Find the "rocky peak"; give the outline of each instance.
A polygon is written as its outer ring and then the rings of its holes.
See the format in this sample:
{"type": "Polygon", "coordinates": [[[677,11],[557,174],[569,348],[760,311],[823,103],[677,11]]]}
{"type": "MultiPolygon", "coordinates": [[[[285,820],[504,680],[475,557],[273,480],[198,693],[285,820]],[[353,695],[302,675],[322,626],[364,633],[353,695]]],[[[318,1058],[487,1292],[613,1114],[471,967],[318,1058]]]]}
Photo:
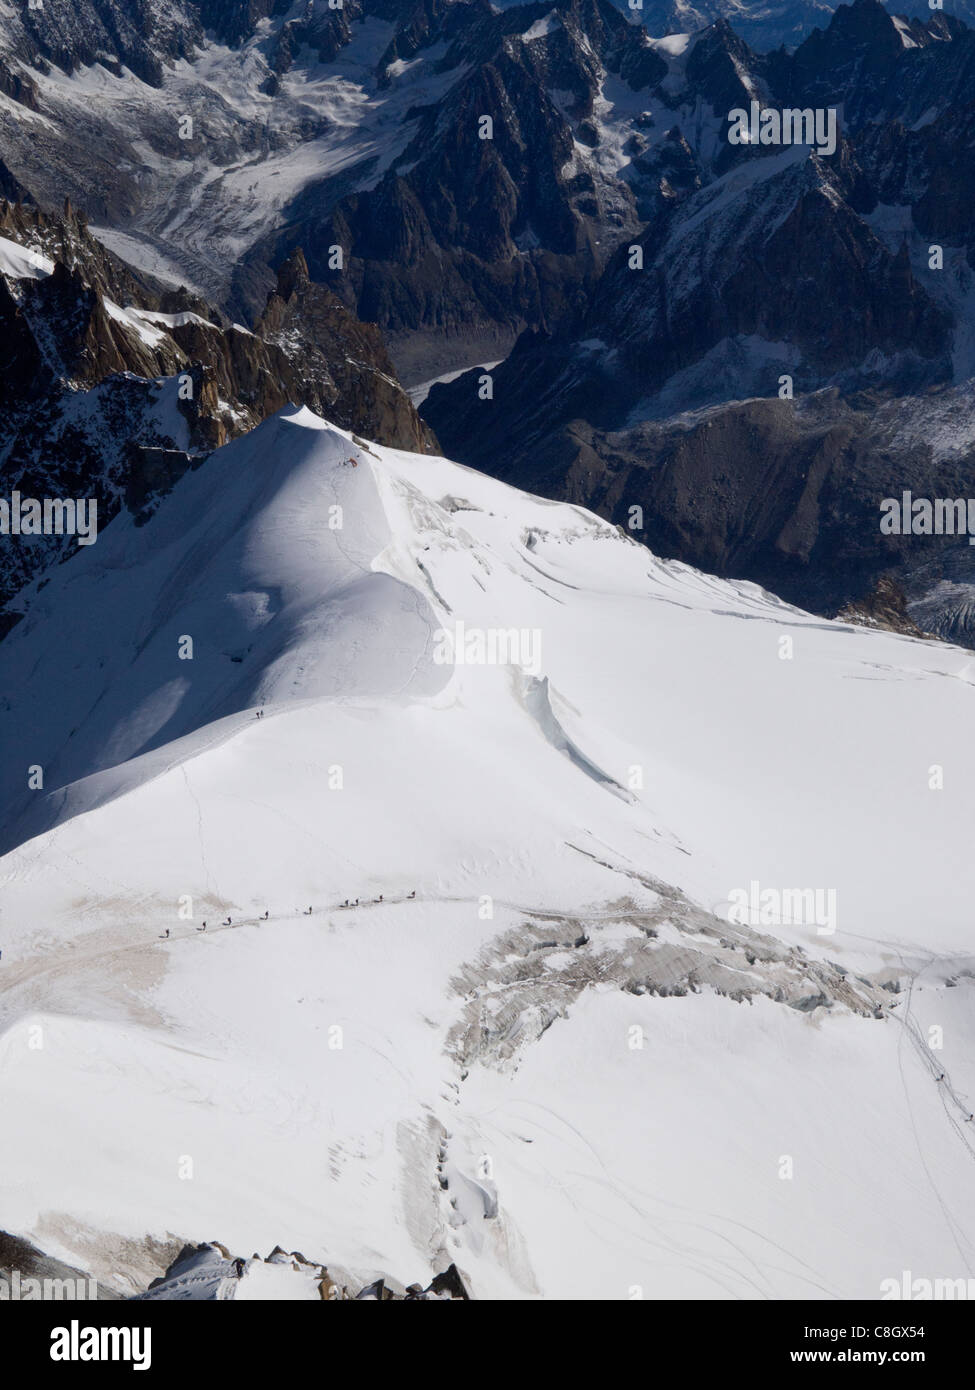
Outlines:
{"type": "Polygon", "coordinates": [[[306,258],[302,249],[298,246],[279,267],[277,278],[276,295],[282,300],[288,301],[294,295],[306,291],[310,283],[310,275],[306,258]]]}
{"type": "Polygon", "coordinates": [[[724,116],[731,109],[747,106],[752,97],[761,94],[764,63],[738,36],[723,17],[694,39],[686,64],[686,78],[690,92],[707,101],[715,113],[724,116]]]}
{"type": "MultiPolygon", "coordinates": [[[[891,14],[879,0],[853,0],[852,4],[838,6],[826,30],[816,29],[797,49],[789,66],[788,95],[804,102],[823,105],[844,102],[846,126],[858,124],[864,112],[873,105],[907,52],[901,30],[891,14]]],[[[931,41],[929,33],[916,19],[908,24],[913,48],[919,48],[931,41]]]]}
{"type": "Polygon", "coordinates": [[[377,326],[357,320],[339,298],[326,287],[311,280],[304,251],[297,246],[280,266],[276,285],[254,330],[270,349],[279,352],[289,361],[288,379],[292,381],[293,400],[300,400],[338,423],[379,441],[422,452],[435,447],[435,437],[423,424],[396,379],[396,372],[377,326]]]}
{"type": "Polygon", "coordinates": [[[197,0],[200,19],[205,30],[213,33],[220,40],[230,45],[238,44],[251,35],[259,22],[272,17],[286,14],[292,7],[292,0],[197,0]]]}

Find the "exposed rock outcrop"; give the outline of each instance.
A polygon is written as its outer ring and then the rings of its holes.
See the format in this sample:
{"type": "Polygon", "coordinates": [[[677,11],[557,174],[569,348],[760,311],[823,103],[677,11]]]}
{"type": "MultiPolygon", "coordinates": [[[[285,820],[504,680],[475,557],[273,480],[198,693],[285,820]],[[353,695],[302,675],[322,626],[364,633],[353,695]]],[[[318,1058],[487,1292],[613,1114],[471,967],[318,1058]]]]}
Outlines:
{"type": "Polygon", "coordinates": [[[417,1283],[404,1287],[388,1275],[364,1283],[344,1270],[331,1273],[326,1265],[308,1259],[299,1252],[286,1252],[277,1245],[265,1260],[255,1253],[250,1259],[235,1257],[220,1243],[186,1244],[164,1275],[152,1282],[147,1291],[133,1300],[160,1300],[227,1301],[235,1298],[244,1283],[251,1281],[257,1297],[269,1278],[273,1278],[277,1297],[307,1298],[314,1288],[322,1301],[400,1301],[469,1300],[470,1296],[463,1278],[454,1264],[436,1275],[426,1288],[417,1283]]]}

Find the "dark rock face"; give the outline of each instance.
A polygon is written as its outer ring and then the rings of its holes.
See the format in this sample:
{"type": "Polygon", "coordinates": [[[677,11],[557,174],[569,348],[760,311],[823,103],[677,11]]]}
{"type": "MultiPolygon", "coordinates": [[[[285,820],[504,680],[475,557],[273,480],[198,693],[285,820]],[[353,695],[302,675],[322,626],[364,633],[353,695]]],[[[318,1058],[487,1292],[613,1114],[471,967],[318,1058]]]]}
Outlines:
{"type": "MultiPolygon", "coordinates": [[[[923,237],[949,247],[965,247],[969,265],[975,267],[975,107],[970,103],[963,106],[951,105],[923,128],[913,131],[898,123],[866,127],[856,141],[857,158],[874,188],[879,203],[909,206],[912,224],[923,237]]],[[[972,84],[975,88],[975,47],[972,53],[972,84]]]]}
{"type": "Polygon", "coordinates": [[[379,330],[374,324],[359,322],[333,293],[310,279],[306,259],[299,248],[280,269],[276,288],[254,330],[269,352],[281,354],[278,369],[289,400],[300,399],[344,427],[357,430],[369,438],[403,449],[422,452],[437,445],[432,431],[421,422],[398,383],[379,330]]]}
{"type": "Polygon", "coordinates": [[[194,7],[179,0],[59,0],[45,0],[39,7],[19,6],[15,56],[42,71],[50,63],[69,73],[80,66],[100,62],[108,66],[125,67],[151,86],[161,83],[164,62],[171,59],[189,57],[202,34],[194,7]]]}
{"type": "MultiPolygon", "coordinates": [[[[945,375],[950,337],[948,320],[914,276],[905,251],[892,255],[843,199],[845,180],[815,158],[788,167],[727,207],[706,189],[694,196],[664,224],[640,242],[650,274],[630,270],[627,255],[619,253],[602,281],[580,333],[619,347],[622,372],[631,374],[630,407],[675,373],[700,360],[724,339],[750,335],[792,346],[798,387],[817,385],[859,365],[874,348],[885,354],[910,353],[929,362],[932,375],[945,375]]],[[[778,373],[767,384],[774,390],[778,373]]]]}
{"type": "MultiPolygon", "coordinates": [[[[399,386],[377,329],[357,321],[328,291],[310,281],[300,251],[284,266],[256,333],[228,326],[196,297],[173,291],[157,296],[90,236],[78,218],[53,219],[36,209],[0,204],[0,230],[54,259],[52,275],[18,282],[16,298],[7,284],[0,287],[8,302],[7,332],[17,344],[12,370],[0,385],[8,403],[45,395],[59,381],[92,388],[114,374],[129,372],[147,379],[175,376],[178,371],[201,367],[217,398],[251,413],[253,424],[291,401],[303,403],[344,425],[401,448],[423,448],[430,438],[399,386]],[[112,311],[109,301],[135,306],[148,314],[142,335],[112,311]]],[[[198,442],[215,447],[240,430],[225,419],[205,420],[205,403],[195,413],[198,442]]]]}
{"type": "Polygon", "coordinates": [[[44,1297],[60,1301],[70,1296],[82,1300],[91,1295],[99,1301],[120,1301],[124,1295],[98,1284],[84,1272],[44,1253],[25,1240],[0,1230],[0,1270],[7,1279],[15,1273],[19,1277],[21,1297],[28,1298],[25,1280],[48,1281],[49,1292],[44,1297]]]}
{"type": "Polygon", "coordinates": [[[251,35],[259,22],[276,15],[286,14],[292,7],[291,0],[198,0],[197,6],[202,24],[205,30],[213,33],[222,41],[230,45],[238,44],[251,35]]]}
{"type": "Polygon", "coordinates": [[[28,76],[13,69],[7,62],[0,59],[0,92],[18,104],[35,111],[39,108],[38,96],[36,83],[28,76]]]}
{"type": "Polygon", "coordinates": [[[66,270],[77,271],[86,284],[101,294],[119,300],[151,296],[152,291],[147,281],[110,253],[89,234],[85,217],[76,213],[67,201],[60,216],[48,214],[39,207],[26,189],[17,183],[16,198],[0,200],[0,235],[37,251],[63,265],[66,270]]]}
{"type": "MultiPolygon", "coordinates": [[[[329,179],[298,196],[290,230],[261,249],[261,255],[282,255],[298,240],[307,247],[312,271],[360,314],[394,333],[540,327],[559,331],[617,289],[598,279],[613,249],[638,243],[659,253],[676,209],[732,168],[775,156],[776,149],[741,149],[726,140],[726,114],[763,90],[774,105],[842,105],[849,140],[824,172],[827,200],[845,200],[849,212],[806,198],[759,268],[759,278],[778,275],[775,258],[789,258],[801,239],[807,259],[821,234],[831,244],[805,304],[813,312],[827,274],[839,276],[830,299],[860,293],[858,266],[870,266],[866,327],[851,339],[853,305],[829,326],[803,323],[800,333],[819,332],[821,358],[830,358],[832,334],[850,360],[868,339],[881,352],[900,352],[917,331],[919,357],[938,356],[934,306],[916,304],[917,325],[904,311],[905,274],[859,219],[878,203],[878,189],[858,157],[862,137],[866,159],[878,126],[893,128],[897,112],[940,110],[971,86],[973,33],[939,15],[898,29],[878,0],[840,7],[825,33],[814,32],[794,54],[755,55],[722,19],[690,43],[685,61],[672,71],[656,46],[601,0],[561,0],[557,7],[527,6],[475,20],[466,5],[424,12],[424,24],[398,34],[382,62],[438,41],[450,44],[440,67],[468,64],[469,73],[421,116],[415,137],[374,187],[342,196],[329,179]],[[611,196],[594,162],[578,158],[582,148],[598,154],[607,133],[594,113],[609,84],[646,94],[647,105],[679,113],[709,110],[718,135],[717,145],[698,130],[693,146],[678,122],[646,138],[634,124],[611,196]],[[338,273],[326,262],[333,246],[343,247],[344,264],[338,273]],[[493,139],[476,138],[483,116],[493,121],[493,139]],[[886,312],[893,284],[901,307],[886,312]]],[[[726,287],[732,299],[768,293],[767,283],[726,287]]],[[[949,135],[953,156],[968,144],[962,131],[949,135]]],[[[931,170],[932,200],[950,196],[931,170]]],[[[952,158],[940,146],[932,163],[950,169],[952,158]]],[[[650,132],[661,119],[646,112],[650,132]]],[[[744,312],[753,321],[770,315],[744,312]]]]}
{"type": "Polygon", "coordinates": [[[668,69],[640,31],[606,0],[558,0],[557,5],[533,4],[495,15],[484,4],[423,5],[397,32],[379,65],[380,83],[388,82],[389,65],[435,43],[448,46],[440,69],[457,72],[457,80],[440,102],[416,110],[416,134],[375,187],[343,196],[327,180],[296,199],[288,231],[261,250],[278,257],[299,241],[307,250],[312,274],[332,287],[361,316],[392,332],[431,329],[447,333],[487,327],[514,332],[529,324],[560,322],[580,308],[610,250],[623,233],[640,225],[635,196],[623,180],[609,197],[588,166],[575,167],[576,141],[593,149],[601,137],[591,120],[604,69],[630,91],[661,82],[668,69]],[[343,246],[346,261],[340,274],[328,266],[329,247],[343,246]],[[544,20],[538,38],[523,37],[544,20]]]}
{"type": "MultiPolygon", "coordinates": [[[[838,8],[827,29],[814,31],[797,50],[788,68],[786,81],[781,84],[790,93],[800,93],[814,105],[826,105],[850,97],[853,105],[846,117],[848,126],[857,124],[863,111],[876,106],[905,52],[903,40],[887,11],[875,0],[853,0],[852,4],[838,8]]],[[[913,42],[929,42],[930,38],[923,26],[915,20],[913,42]]]]}
{"type": "Polygon", "coordinates": [[[487,468],[493,450],[531,449],[537,436],[580,416],[601,429],[621,428],[634,410],[657,417],[741,395],[776,395],[784,373],[795,391],[817,389],[831,382],[850,388],[891,380],[911,388],[951,380],[952,319],[912,268],[905,245],[893,254],[850,205],[858,198],[859,170],[814,158],[787,165],[729,199],[719,185],[708,186],[679,204],[637,243],[643,264],[632,267],[632,248],[616,253],[572,335],[527,335],[494,375],[494,397],[502,408],[486,412],[467,378],[432,392],[423,410],[446,447],[487,468]]]}

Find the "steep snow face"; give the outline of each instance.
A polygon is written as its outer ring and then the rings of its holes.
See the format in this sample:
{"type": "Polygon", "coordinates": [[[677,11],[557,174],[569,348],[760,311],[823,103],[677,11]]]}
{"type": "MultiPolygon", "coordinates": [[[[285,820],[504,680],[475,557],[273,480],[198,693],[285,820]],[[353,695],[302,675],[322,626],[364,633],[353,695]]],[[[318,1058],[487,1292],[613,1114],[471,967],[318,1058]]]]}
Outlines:
{"type": "Polygon", "coordinates": [[[811,618],[747,584],[725,583],[655,557],[585,510],[535,499],[448,461],[367,445],[305,411],[286,410],[184,477],[143,528],[120,516],[88,551],[56,570],[0,650],[7,780],[0,1053],[0,1104],[19,1145],[8,1156],[0,1225],[133,1288],[147,1283],[146,1239],[217,1239],[244,1251],[281,1244],[360,1277],[460,1266],[479,1296],[878,1296],[883,1277],[966,1275],[975,1256],[968,1190],[975,1149],[969,843],[975,776],[970,729],[975,669],[970,653],[811,618]],[[808,890],[825,911],[729,921],[729,904],[755,890],[808,890]],[[931,1024],[944,1027],[944,1049],[930,1051],[931,1024]],[[44,789],[23,790],[38,766],[44,789]]]}

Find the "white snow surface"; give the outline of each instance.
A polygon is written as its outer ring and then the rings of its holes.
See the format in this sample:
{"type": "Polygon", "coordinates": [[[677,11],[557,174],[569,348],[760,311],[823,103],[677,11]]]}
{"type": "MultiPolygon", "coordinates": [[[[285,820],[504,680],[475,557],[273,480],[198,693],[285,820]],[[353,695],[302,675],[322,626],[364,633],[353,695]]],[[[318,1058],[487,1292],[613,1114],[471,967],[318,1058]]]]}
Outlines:
{"type": "Polygon", "coordinates": [[[909,25],[905,19],[896,15],[892,15],[891,19],[901,38],[902,46],[907,49],[919,47],[917,43],[910,34],[909,25]]]}
{"type": "Polygon", "coordinates": [[[32,250],[4,237],[0,237],[0,274],[13,279],[43,279],[53,273],[54,262],[37,251],[32,250]]]}
{"type": "Polygon", "coordinates": [[[540,19],[535,21],[520,37],[525,43],[546,37],[562,28],[561,18],[555,9],[540,19]]]}
{"type": "Polygon", "coordinates": [[[279,1245],[356,1272],[424,1282],[454,1259],[479,1297],[879,1297],[882,1278],[969,1276],[975,1261],[972,1201],[975,1004],[970,829],[975,808],[975,663],[970,652],[813,618],[744,583],[727,583],[656,557],[584,509],[538,500],[448,461],[364,444],[306,411],[289,408],[185,475],[143,528],[122,515],[47,581],[0,649],[7,851],[0,861],[0,1105],[7,1134],[0,1226],[133,1291],[148,1282],[143,1240],[219,1240],[237,1254],[279,1245]],[[706,980],[677,998],[622,989],[628,961],[718,947],[680,922],[677,899],[720,914],[748,883],[836,890],[838,932],[823,937],[813,925],[761,929],[807,954],[788,966],[741,960],[742,980],[789,980],[828,960],[865,982],[898,981],[878,1015],[718,993],[706,980]],[[456,624],[540,633],[540,667],[437,664],[436,630],[456,624]],[[26,791],[27,767],[40,765],[45,789],[26,791]],[[928,790],[932,764],[945,766],[944,790],[928,790]],[[928,1049],[930,1025],[944,1027],[944,1050],[928,1049]]]}

